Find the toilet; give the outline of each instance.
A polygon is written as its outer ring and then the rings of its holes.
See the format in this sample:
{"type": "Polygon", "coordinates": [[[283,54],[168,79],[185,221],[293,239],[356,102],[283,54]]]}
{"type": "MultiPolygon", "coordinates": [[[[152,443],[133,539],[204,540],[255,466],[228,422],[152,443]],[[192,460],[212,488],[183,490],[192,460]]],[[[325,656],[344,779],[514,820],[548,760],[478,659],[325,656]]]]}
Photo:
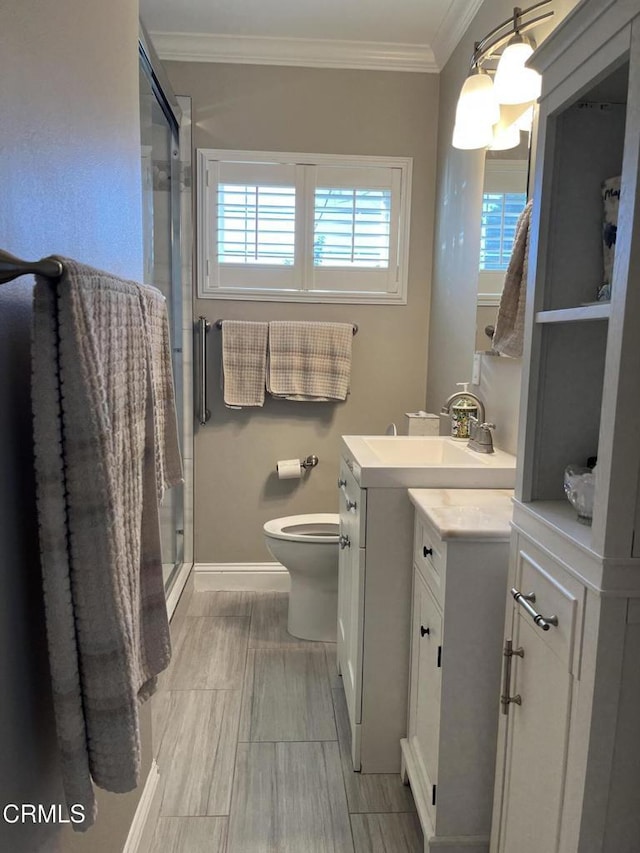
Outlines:
{"type": "Polygon", "coordinates": [[[273,557],[288,570],[291,581],[288,614],[288,632],[299,639],[329,642],[336,642],[338,571],[339,515],[328,513],[284,517],[265,522],[264,529],[267,547],[273,557]]]}

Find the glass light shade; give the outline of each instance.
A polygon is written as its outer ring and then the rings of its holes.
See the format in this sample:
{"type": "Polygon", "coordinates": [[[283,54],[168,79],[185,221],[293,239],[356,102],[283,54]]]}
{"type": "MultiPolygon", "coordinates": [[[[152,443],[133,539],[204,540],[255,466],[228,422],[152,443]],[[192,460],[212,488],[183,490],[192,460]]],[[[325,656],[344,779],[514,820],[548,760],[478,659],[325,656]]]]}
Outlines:
{"type": "Polygon", "coordinates": [[[533,48],[529,42],[519,39],[508,44],[499,61],[494,80],[494,87],[495,95],[499,103],[506,104],[518,104],[535,100],[539,97],[541,89],[541,77],[536,71],[525,67],[525,63],[533,53],[533,48]]]}
{"type": "Polygon", "coordinates": [[[454,127],[452,142],[453,147],[464,150],[478,149],[485,148],[491,144],[493,140],[493,130],[492,125],[485,120],[472,122],[458,121],[454,127]]]}
{"type": "Polygon", "coordinates": [[[458,99],[456,113],[456,124],[471,125],[476,122],[495,124],[499,119],[499,105],[495,96],[493,81],[487,73],[479,69],[475,69],[466,79],[463,85],[458,99]]]}
{"type": "Polygon", "coordinates": [[[493,142],[490,146],[490,150],[498,151],[503,150],[507,150],[516,147],[520,144],[520,130],[516,123],[504,128],[498,130],[494,136],[493,142]]]}
{"type": "Polygon", "coordinates": [[[521,131],[531,132],[532,128],[533,120],[533,106],[532,106],[524,112],[517,120],[515,124],[521,131]]]}

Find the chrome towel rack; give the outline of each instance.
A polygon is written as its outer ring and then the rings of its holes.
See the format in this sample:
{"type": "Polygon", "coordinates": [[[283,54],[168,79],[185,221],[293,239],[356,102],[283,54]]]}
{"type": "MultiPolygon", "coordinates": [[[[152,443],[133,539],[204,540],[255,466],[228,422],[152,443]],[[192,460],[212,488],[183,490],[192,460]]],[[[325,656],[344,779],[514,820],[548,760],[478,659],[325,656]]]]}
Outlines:
{"type": "Polygon", "coordinates": [[[203,315],[198,318],[200,367],[199,422],[201,426],[205,425],[212,415],[207,404],[207,335],[211,328],[211,325],[203,315]]]}
{"type": "MultiPolygon", "coordinates": [[[[217,329],[221,329],[224,321],[223,319],[217,319],[214,324],[217,329]]],[[[352,324],[353,335],[355,336],[358,332],[358,325],[354,323],[355,324],[352,324]]]]}
{"type": "Polygon", "coordinates": [[[0,284],[6,283],[23,275],[30,274],[35,274],[51,279],[59,279],[62,275],[64,270],[62,262],[56,258],[51,256],[35,261],[28,261],[20,259],[3,250],[0,250],[0,284]]]}

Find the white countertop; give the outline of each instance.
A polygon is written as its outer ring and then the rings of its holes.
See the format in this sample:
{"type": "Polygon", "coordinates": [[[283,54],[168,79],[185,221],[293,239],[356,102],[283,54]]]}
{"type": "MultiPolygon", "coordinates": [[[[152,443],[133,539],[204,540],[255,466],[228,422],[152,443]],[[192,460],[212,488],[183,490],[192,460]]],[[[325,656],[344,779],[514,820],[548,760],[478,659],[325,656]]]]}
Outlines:
{"type": "Polygon", "coordinates": [[[409,489],[408,494],[415,507],[433,525],[442,540],[463,538],[472,539],[508,539],[511,531],[512,505],[513,491],[508,489],[409,489]]]}

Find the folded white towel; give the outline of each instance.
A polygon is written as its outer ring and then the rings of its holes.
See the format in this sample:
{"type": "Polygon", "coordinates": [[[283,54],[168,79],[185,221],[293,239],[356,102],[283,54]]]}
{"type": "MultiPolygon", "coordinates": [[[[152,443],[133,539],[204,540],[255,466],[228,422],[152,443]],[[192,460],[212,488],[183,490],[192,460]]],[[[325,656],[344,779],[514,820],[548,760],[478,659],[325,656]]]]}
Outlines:
{"type": "Polygon", "coordinates": [[[268,323],[264,322],[238,321],[222,321],[222,365],[223,393],[225,405],[230,408],[259,407],[264,405],[265,391],[268,323]]]}
{"type": "Polygon", "coordinates": [[[521,357],[523,350],[524,327],[528,265],[530,225],[533,200],[529,200],[517,222],[513,248],[506,274],[503,291],[501,297],[492,345],[494,350],[512,357],[521,357]]]}
{"type": "Polygon", "coordinates": [[[346,399],[349,390],[351,370],[353,325],[343,323],[272,321],[269,325],[269,359],[267,389],[273,396],[302,401],[333,401],[346,399]]]}
{"type": "Polygon", "coordinates": [[[57,284],[37,278],[34,300],[32,396],[40,542],[52,687],[66,802],[85,805],[86,820],[73,828],[85,830],[94,822],[96,808],[92,782],[110,791],[123,792],[137,787],[140,767],[139,703],[154,692],[156,676],[170,660],[170,640],[163,584],[157,497],[160,481],[166,486],[180,480],[179,453],[171,426],[171,400],[162,400],[170,354],[166,349],[166,308],[161,294],[63,258],[64,274],[57,284]],[[152,364],[153,353],[166,363],[152,364]]]}

